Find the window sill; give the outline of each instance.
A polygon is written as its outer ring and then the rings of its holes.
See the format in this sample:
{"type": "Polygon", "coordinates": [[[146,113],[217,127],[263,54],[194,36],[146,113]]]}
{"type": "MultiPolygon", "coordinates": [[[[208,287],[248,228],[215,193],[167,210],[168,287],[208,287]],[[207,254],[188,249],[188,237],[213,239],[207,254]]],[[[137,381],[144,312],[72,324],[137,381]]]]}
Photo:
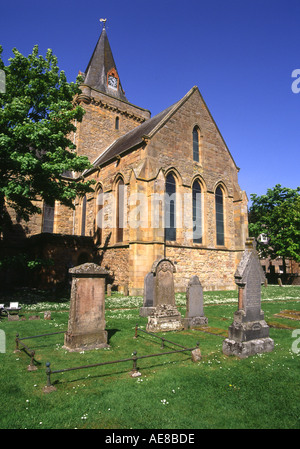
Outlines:
{"type": "Polygon", "coordinates": [[[203,167],[202,163],[198,162],[193,160],[193,165],[194,163],[197,167],[202,168],[203,168],[203,167]]]}

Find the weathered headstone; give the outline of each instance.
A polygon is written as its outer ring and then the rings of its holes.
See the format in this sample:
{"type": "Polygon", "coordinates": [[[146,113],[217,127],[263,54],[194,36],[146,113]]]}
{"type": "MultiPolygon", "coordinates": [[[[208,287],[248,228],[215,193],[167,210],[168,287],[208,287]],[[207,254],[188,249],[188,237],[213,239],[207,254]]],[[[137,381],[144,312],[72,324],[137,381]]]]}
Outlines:
{"type": "Polygon", "coordinates": [[[203,289],[198,276],[193,276],[189,281],[186,293],[186,315],[183,320],[184,328],[186,329],[200,326],[204,325],[208,323],[208,319],[204,316],[203,305],[203,289]]]}
{"type": "Polygon", "coordinates": [[[13,315],[8,313],[8,321],[19,321],[19,315],[17,314],[18,315],[13,315]]]}
{"type": "Polygon", "coordinates": [[[113,285],[109,284],[107,286],[107,296],[111,296],[111,292],[112,286],[113,285]]]}
{"type": "Polygon", "coordinates": [[[143,304],[143,305],[140,309],[140,316],[146,317],[150,315],[155,311],[154,304],[154,290],[155,292],[154,276],[153,272],[148,272],[144,279],[143,304]]]}
{"type": "Polygon", "coordinates": [[[127,296],[128,294],[128,286],[125,284],[120,284],[118,287],[118,292],[122,294],[123,295],[127,296]]]}
{"type": "Polygon", "coordinates": [[[175,272],[175,268],[172,262],[168,259],[162,258],[153,263],[152,270],[154,281],[154,292],[153,301],[154,311],[148,318],[146,330],[150,332],[172,331],[177,330],[182,330],[183,328],[181,315],[177,309],[175,303],[175,294],[173,273],[175,272]]]}
{"type": "Polygon", "coordinates": [[[105,279],[108,274],[102,267],[93,263],[86,263],[68,270],[72,275],[72,281],[70,307],[68,329],[65,335],[65,348],[71,351],[76,351],[108,347],[107,340],[107,333],[105,329],[105,279]]]}
{"type": "Polygon", "coordinates": [[[44,319],[47,320],[51,320],[51,311],[45,311],[44,314],[44,319]]]}
{"type": "Polygon", "coordinates": [[[247,239],[245,251],[235,274],[235,281],[238,286],[238,309],[234,315],[234,320],[228,331],[228,338],[223,341],[223,353],[227,355],[235,355],[241,358],[244,358],[257,353],[268,352],[272,351],[274,347],[274,341],[269,336],[269,327],[264,319],[264,314],[261,308],[261,286],[264,282],[265,276],[256,251],[254,239],[247,239]]]}
{"type": "Polygon", "coordinates": [[[193,362],[197,362],[201,360],[202,357],[200,348],[198,347],[191,352],[192,356],[192,360],[193,362]]]}

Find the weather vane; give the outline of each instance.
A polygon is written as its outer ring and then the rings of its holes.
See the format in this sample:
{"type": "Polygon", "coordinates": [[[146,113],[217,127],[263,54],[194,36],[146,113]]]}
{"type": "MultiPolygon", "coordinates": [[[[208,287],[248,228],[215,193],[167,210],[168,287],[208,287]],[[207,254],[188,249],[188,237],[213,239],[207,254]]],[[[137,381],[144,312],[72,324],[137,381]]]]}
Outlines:
{"type": "Polygon", "coordinates": [[[104,23],[103,24],[103,28],[105,28],[106,23],[107,19],[100,18],[100,22],[104,23]]]}

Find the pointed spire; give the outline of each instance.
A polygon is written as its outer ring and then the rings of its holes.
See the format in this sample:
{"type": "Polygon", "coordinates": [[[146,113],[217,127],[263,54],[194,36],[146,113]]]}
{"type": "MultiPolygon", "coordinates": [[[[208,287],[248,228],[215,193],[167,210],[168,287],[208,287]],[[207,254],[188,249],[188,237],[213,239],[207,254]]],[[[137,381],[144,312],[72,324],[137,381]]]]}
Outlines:
{"type": "Polygon", "coordinates": [[[106,32],[106,19],[99,19],[103,24],[103,28],[100,36],[85,72],[85,78],[84,83],[90,87],[125,101],[128,101],[123,90],[113,56],[106,32]]]}

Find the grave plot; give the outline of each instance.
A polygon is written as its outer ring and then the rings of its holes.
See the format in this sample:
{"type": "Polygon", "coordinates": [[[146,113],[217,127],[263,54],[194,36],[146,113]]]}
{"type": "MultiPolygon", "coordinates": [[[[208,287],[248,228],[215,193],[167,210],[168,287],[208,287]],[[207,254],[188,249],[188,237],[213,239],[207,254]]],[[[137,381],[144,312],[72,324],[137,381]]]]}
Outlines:
{"type": "Polygon", "coordinates": [[[273,315],[277,317],[285,318],[293,320],[300,320],[300,311],[292,310],[282,310],[284,311],[280,311],[280,313],[273,315]]]}
{"type": "MultiPolygon", "coordinates": [[[[157,344],[151,339],[147,340],[148,345],[144,347],[139,346],[139,352],[134,351],[125,358],[110,360],[104,360],[107,358],[103,352],[107,348],[102,348],[98,353],[101,362],[97,363],[64,367],[59,369],[55,369],[62,364],[73,364],[69,356],[68,361],[64,360],[56,361],[53,348],[53,356],[52,360],[42,364],[35,359],[36,352],[29,347],[35,343],[27,343],[29,340],[41,339],[45,344],[49,336],[64,334],[66,331],[21,337],[18,333],[15,340],[16,346],[15,352],[21,352],[21,349],[32,357],[30,363],[26,371],[34,371],[46,367],[46,384],[43,389],[44,393],[49,393],[58,389],[51,382],[53,375],[90,368],[99,368],[95,375],[100,377],[104,374],[106,377],[108,372],[102,373],[100,367],[122,363],[127,363],[128,367],[131,363],[131,370],[129,373],[131,377],[137,377],[141,375],[137,363],[142,360],[152,358],[167,356],[171,354],[188,354],[192,361],[197,362],[202,358],[198,342],[193,347],[187,347],[183,345],[165,338],[158,335],[152,334],[140,328],[136,325],[134,334],[131,338],[136,340],[139,333],[147,334],[147,336],[152,336],[161,341],[160,352],[157,348],[157,344]],[[144,354],[141,352],[146,349],[149,351],[150,346],[153,352],[144,354]],[[24,342],[26,340],[26,345],[24,342]]],[[[43,358],[42,349],[38,355],[43,358]]],[[[150,369],[148,365],[146,369],[150,369]]]]}

